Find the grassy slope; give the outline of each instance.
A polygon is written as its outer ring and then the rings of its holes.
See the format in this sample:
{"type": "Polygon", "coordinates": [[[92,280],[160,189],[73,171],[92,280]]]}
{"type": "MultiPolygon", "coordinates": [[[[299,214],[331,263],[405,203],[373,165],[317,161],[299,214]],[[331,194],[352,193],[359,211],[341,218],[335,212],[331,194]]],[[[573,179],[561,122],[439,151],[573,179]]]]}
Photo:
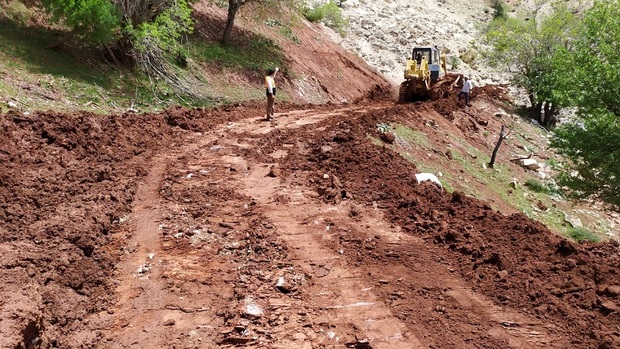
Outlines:
{"type": "MultiPolygon", "coordinates": [[[[130,69],[105,64],[95,52],[83,52],[80,48],[72,47],[69,53],[58,52],[45,47],[57,39],[53,33],[38,27],[21,25],[0,14],[0,101],[0,113],[8,110],[8,102],[14,103],[23,111],[52,109],[65,111],[84,110],[99,112],[125,111],[129,108],[141,110],[161,110],[176,104],[207,107],[222,103],[243,101],[263,97],[260,86],[248,87],[243,78],[238,79],[233,76],[251,73],[260,75],[268,67],[279,66],[285,68],[283,51],[269,38],[244,31],[235,38],[234,45],[224,46],[217,42],[218,33],[195,32],[186,47],[189,54],[189,66],[184,70],[179,68],[177,72],[207,97],[199,100],[177,95],[168,87],[130,69]]],[[[215,31],[220,28],[208,28],[215,31]]]]}
{"type": "MultiPolygon", "coordinates": [[[[441,180],[447,191],[459,190],[469,195],[490,203],[494,206],[504,207],[503,212],[508,213],[506,206],[544,224],[557,233],[577,241],[588,241],[595,242],[608,239],[613,228],[606,216],[605,211],[588,204],[571,202],[564,197],[561,189],[554,187],[551,177],[543,181],[534,171],[525,171],[517,165],[507,161],[506,157],[513,158],[524,153],[523,146],[535,154],[546,154],[549,158],[544,162],[555,171],[562,171],[552,166],[557,160],[556,155],[546,150],[547,133],[528,122],[524,122],[514,114],[509,122],[513,135],[504,142],[499,161],[495,165],[493,170],[488,168],[493,143],[481,148],[480,142],[474,142],[470,139],[449,137],[452,144],[449,148],[450,158],[436,155],[436,150],[443,147],[442,142],[434,143],[425,133],[401,124],[390,125],[399,142],[392,148],[406,159],[414,163],[421,172],[443,173],[441,180]],[[567,217],[579,218],[585,224],[583,228],[574,227],[566,221],[567,217]]],[[[481,131],[482,137],[496,139],[497,135],[488,134],[481,131]]],[[[378,145],[385,145],[377,139],[378,145]]]]}
{"type": "MultiPolygon", "coordinates": [[[[0,19],[0,44],[3,48],[0,52],[0,100],[7,102],[12,100],[22,110],[52,109],[69,111],[80,109],[102,112],[129,108],[135,102],[134,106],[158,104],[154,97],[135,75],[126,70],[95,62],[93,59],[72,57],[65,53],[47,49],[46,45],[55,39],[50,33],[34,28],[20,26],[6,19],[0,19]]],[[[2,108],[6,108],[6,103],[2,103],[2,108]]]]}

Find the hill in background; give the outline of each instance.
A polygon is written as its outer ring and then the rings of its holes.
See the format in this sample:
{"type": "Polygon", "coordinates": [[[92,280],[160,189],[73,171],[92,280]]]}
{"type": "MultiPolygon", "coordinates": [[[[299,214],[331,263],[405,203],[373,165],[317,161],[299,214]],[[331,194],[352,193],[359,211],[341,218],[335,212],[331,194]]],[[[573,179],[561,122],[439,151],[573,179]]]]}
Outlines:
{"type": "Polygon", "coordinates": [[[358,100],[377,90],[389,90],[387,80],[371,68],[361,59],[332,41],[329,33],[324,26],[306,21],[304,17],[293,9],[279,9],[271,14],[247,4],[238,13],[231,46],[219,44],[226,20],[226,10],[206,0],[194,5],[195,32],[188,38],[186,45],[189,55],[187,67],[176,70],[181,80],[203,98],[196,100],[177,93],[171,86],[138,73],[129,67],[110,64],[96,50],[86,50],[74,44],[52,50],[46,47],[63,34],[58,28],[51,29],[40,12],[14,0],[3,4],[3,10],[0,16],[0,45],[4,48],[0,53],[0,106],[4,112],[10,108],[26,111],[41,109],[70,110],[114,111],[163,109],[176,104],[191,106],[213,106],[225,103],[264,99],[263,77],[266,68],[279,66],[282,72],[279,77],[279,100],[300,103],[344,103],[358,100]]]}

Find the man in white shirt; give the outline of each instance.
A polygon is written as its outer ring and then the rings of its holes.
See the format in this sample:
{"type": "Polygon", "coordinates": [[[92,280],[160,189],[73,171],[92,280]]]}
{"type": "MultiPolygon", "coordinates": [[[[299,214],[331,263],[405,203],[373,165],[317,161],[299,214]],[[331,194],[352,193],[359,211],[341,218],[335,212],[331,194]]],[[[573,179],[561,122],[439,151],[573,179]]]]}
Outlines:
{"type": "Polygon", "coordinates": [[[276,91],[275,78],[277,72],[278,72],[279,68],[275,68],[275,70],[269,69],[265,78],[265,82],[267,101],[267,105],[266,112],[267,110],[266,120],[272,120],[274,116],[274,108],[273,108],[275,100],[276,91]]]}
{"type": "Polygon", "coordinates": [[[472,88],[473,87],[471,82],[467,77],[463,77],[463,86],[460,93],[458,95],[458,101],[460,102],[462,97],[464,96],[465,98],[465,102],[467,106],[470,106],[469,101],[469,94],[472,88]]]}

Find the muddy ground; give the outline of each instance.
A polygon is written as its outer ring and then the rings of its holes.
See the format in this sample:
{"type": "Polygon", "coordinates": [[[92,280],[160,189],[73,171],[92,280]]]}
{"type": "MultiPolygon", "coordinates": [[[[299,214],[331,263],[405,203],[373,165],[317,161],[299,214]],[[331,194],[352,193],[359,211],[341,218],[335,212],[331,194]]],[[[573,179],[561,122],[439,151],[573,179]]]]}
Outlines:
{"type": "MultiPolygon", "coordinates": [[[[261,121],[263,105],[251,104],[208,110],[172,109],[160,114],[130,114],[103,116],[85,113],[68,115],[48,113],[2,115],[0,119],[0,347],[7,348],[485,348],[620,348],[620,285],[618,244],[578,245],[558,237],[541,224],[500,205],[500,209],[456,191],[451,193],[429,182],[416,183],[417,169],[385,143],[378,143],[377,123],[399,122],[418,130],[445,123],[466,137],[487,115],[467,113],[452,98],[440,101],[398,105],[388,99],[372,99],[345,105],[280,105],[274,122],[261,121]]],[[[494,88],[479,92],[472,108],[501,99],[501,91],[494,88]]]]}

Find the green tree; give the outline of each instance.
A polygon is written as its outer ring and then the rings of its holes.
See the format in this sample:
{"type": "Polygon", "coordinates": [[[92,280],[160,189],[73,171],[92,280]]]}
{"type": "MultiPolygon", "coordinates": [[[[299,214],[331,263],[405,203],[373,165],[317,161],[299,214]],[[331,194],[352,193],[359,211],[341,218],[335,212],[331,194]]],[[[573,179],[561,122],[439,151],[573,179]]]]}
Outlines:
{"type": "Polygon", "coordinates": [[[45,8],[52,16],[53,20],[70,28],[71,34],[51,46],[58,46],[72,38],[77,34],[87,42],[106,47],[110,55],[116,60],[115,54],[108,47],[112,46],[123,56],[136,51],[143,52],[145,48],[155,45],[164,52],[169,52],[181,36],[193,30],[193,23],[190,17],[191,9],[186,0],[41,0],[45,8]],[[152,44],[144,44],[147,37],[152,44]]]}
{"type": "Polygon", "coordinates": [[[620,20],[620,0],[598,1],[586,12],[573,49],[570,53],[569,70],[563,70],[564,80],[571,82],[563,86],[564,97],[570,104],[577,107],[576,119],[558,128],[552,144],[558,151],[569,159],[568,171],[560,177],[560,183],[569,187],[577,197],[583,198],[595,196],[620,208],[620,20]]]}
{"type": "Polygon", "coordinates": [[[193,32],[193,22],[191,18],[191,10],[185,0],[176,0],[169,7],[164,9],[151,20],[141,22],[135,28],[131,23],[126,26],[125,31],[129,36],[133,44],[134,56],[153,55],[154,52],[161,52],[161,56],[177,55],[179,50],[179,41],[185,35],[193,32]]]}
{"type": "Polygon", "coordinates": [[[57,47],[77,36],[86,43],[105,48],[106,56],[117,64],[126,63],[137,63],[138,68],[150,75],[158,76],[175,88],[187,92],[192,90],[182,86],[181,80],[177,77],[168,61],[183,56],[179,41],[183,36],[192,32],[193,24],[191,17],[191,8],[186,0],[42,0],[43,5],[52,16],[55,21],[69,28],[70,33],[57,42],[50,45],[51,48],[57,47]]]}
{"type": "Polygon", "coordinates": [[[485,54],[492,64],[503,66],[513,73],[513,82],[526,90],[534,113],[534,117],[541,125],[548,126],[554,124],[557,113],[559,107],[568,103],[565,97],[555,91],[563,91],[562,86],[567,83],[562,72],[565,68],[564,63],[573,38],[577,22],[575,17],[567,7],[562,5],[554,5],[548,15],[536,17],[535,12],[531,17],[519,18],[512,18],[498,17],[492,21],[486,32],[485,42],[493,48],[485,54]]]}
{"type": "Polygon", "coordinates": [[[49,45],[53,48],[57,47],[77,35],[91,42],[104,45],[116,39],[119,35],[121,14],[110,0],[42,0],[42,3],[47,11],[52,15],[52,19],[67,26],[71,29],[70,33],[57,42],[49,45]]]}

